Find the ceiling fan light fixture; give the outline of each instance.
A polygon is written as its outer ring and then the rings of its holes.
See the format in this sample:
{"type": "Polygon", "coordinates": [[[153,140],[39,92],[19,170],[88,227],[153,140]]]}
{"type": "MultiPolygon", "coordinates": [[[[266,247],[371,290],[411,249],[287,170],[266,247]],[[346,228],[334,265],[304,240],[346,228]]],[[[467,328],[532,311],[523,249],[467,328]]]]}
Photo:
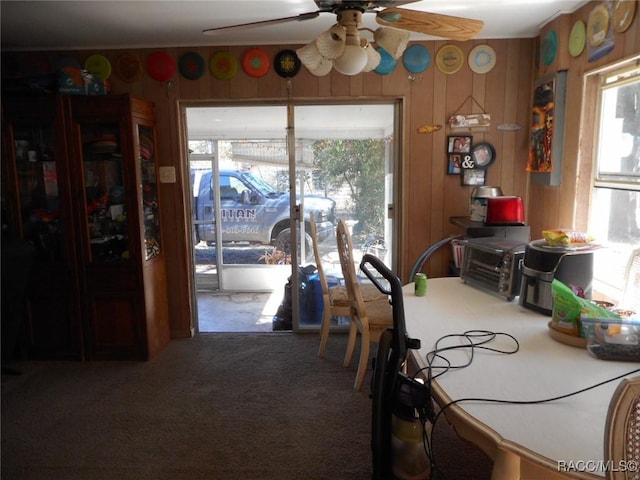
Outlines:
{"type": "Polygon", "coordinates": [[[380,53],[371,45],[367,41],[367,44],[363,47],[367,56],[367,63],[362,71],[365,72],[369,72],[374,70],[380,65],[382,58],[380,53]]]}
{"type": "Polygon", "coordinates": [[[345,75],[352,76],[361,73],[368,63],[368,56],[364,49],[359,45],[346,45],[342,56],[334,60],[334,66],[337,71],[345,75]]]}
{"type": "Polygon", "coordinates": [[[322,33],[317,37],[315,42],[318,50],[321,55],[332,60],[342,56],[345,46],[347,33],[345,27],[336,24],[328,30],[322,33]]]}
{"type": "Polygon", "coordinates": [[[380,27],[374,31],[374,40],[379,46],[383,48],[396,60],[400,58],[407,47],[410,37],[410,32],[391,28],[380,27]]]}
{"type": "Polygon", "coordinates": [[[315,68],[319,65],[323,58],[319,52],[315,41],[314,41],[296,50],[296,54],[302,63],[306,68],[310,70],[315,68]]]}
{"type": "Polygon", "coordinates": [[[333,61],[321,55],[317,48],[316,42],[314,41],[295,51],[301,63],[314,75],[319,77],[326,75],[330,72],[333,66],[333,61]]]}

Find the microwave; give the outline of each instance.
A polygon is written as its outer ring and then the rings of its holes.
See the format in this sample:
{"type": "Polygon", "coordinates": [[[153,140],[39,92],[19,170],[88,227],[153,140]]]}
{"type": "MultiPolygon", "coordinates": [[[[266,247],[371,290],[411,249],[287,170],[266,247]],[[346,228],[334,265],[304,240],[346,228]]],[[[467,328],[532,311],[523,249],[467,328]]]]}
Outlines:
{"type": "Polygon", "coordinates": [[[460,273],[461,279],[467,284],[498,295],[512,302],[520,293],[520,288],[522,274],[519,267],[524,258],[526,244],[516,240],[498,237],[481,237],[464,240],[464,255],[460,273]]]}

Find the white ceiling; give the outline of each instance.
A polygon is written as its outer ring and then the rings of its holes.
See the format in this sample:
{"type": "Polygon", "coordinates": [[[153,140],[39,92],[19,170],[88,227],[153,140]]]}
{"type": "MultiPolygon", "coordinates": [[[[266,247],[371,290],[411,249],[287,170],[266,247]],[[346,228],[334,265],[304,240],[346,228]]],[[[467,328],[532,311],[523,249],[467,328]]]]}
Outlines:
{"type": "MultiPolygon", "coordinates": [[[[194,46],[267,45],[305,44],[335,23],[335,15],[325,12],[315,19],[250,29],[236,29],[213,36],[202,35],[203,29],[291,16],[318,10],[313,0],[274,0],[140,1],[54,1],[2,0],[0,4],[1,24],[1,45],[3,51],[54,50],[78,50],[194,46]]],[[[535,37],[543,25],[560,14],[573,12],[588,0],[420,0],[404,6],[411,9],[478,19],[485,21],[485,26],[477,39],[522,38],[535,37]]],[[[365,27],[376,28],[375,15],[365,14],[365,27]]],[[[436,38],[414,33],[412,40],[428,40],[436,38]]]]}

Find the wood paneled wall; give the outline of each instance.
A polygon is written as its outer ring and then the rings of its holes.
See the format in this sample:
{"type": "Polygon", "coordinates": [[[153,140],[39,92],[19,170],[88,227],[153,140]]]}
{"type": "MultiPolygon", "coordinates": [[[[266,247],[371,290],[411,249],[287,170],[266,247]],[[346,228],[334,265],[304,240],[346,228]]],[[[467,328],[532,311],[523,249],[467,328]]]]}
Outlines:
{"type": "MultiPolygon", "coordinates": [[[[537,66],[538,39],[520,39],[455,42],[467,54],[476,44],[487,43],[496,51],[497,61],[494,69],[483,75],[473,73],[466,64],[455,74],[445,75],[432,65],[421,74],[410,76],[400,61],[393,73],[383,76],[371,72],[350,78],[334,72],[324,77],[314,77],[303,68],[291,81],[291,99],[339,101],[343,99],[401,99],[403,107],[403,129],[396,141],[401,141],[400,204],[396,210],[400,229],[399,250],[399,274],[405,280],[415,260],[428,245],[452,233],[460,233],[449,221],[449,217],[468,215],[471,187],[461,187],[459,176],[447,175],[446,140],[448,134],[447,119],[462,105],[459,113],[481,113],[481,109],[468,97],[473,97],[491,116],[491,127],[486,133],[473,133],[474,142],[487,141],[495,146],[498,158],[488,171],[487,185],[500,185],[506,195],[520,195],[525,199],[526,217],[532,228],[532,237],[538,238],[542,228],[581,225],[574,217],[575,178],[579,176],[578,157],[581,136],[580,123],[582,91],[581,76],[587,70],[640,51],[637,19],[627,32],[616,36],[616,49],[597,63],[588,65],[584,54],[576,59],[560,54],[557,60],[567,65],[552,64],[545,70],[537,66]],[[544,187],[530,184],[525,168],[528,152],[531,97],[534,78],[565,67],[569,70],[564,158],[564,181],[561,187],[544,187]],[[503,132],[495,128],[502,122],[516,122],[524,127],[519,131],[503,132]],[[444,128],[432,134],[418,134],[418,127],[426,124],[441,124],[444,128]]],[[[277,101],[286,102],[288,93],[287,82],[272,70],[257,80],[240,71],[231,81],[216,80],[208,71],[199,80],[187,80],[177,73],[170,82],[157,82],[145,74],[140,82],[130,84],[120,81],[115,74],[110,77],[112,94],[130,93],[156,102],[160,165],[176,167],[177,179],[176,184],[161,184],[161,211],[169,277],[169,301],[172,337],[183,337],[192,335],[193,300],[191,296],[192,276],[189,266],[191,255],[188,206],[189,194],[184,138],[179,117],[180,103],[277,101]]],[[[560,17],[546,27],[559,29],[559,53],[568,49],[568,30],[576,19],[586,19],[594,1],[572,15],[560,17]]],[[[203,47],[163,49],[177,60],[186,51],[196,51],[208,61],[218,51],[227,50],[240,59],[247,47],[203,47]]],[[[45,52],[20,54],[28,64],[29,55],[48,56],[51,62],[61,54],[72,54],[82,62],[93,53],[103,54],[114,64],[123,50],[111,51],[45,52]]],[[[432,277],[447,275],[451,249],[441,249],[425,267],[425,272],[432,277]]],[[[433,58],[446,41],[422,42],[433,58]]],[[[290,45],[262,46],[271,58],[283,48],[297,48],[290,45]]],[[[137,54],[144,63],[154,49],[125,50],[137,54]]]]}
{"type": "Polygon", "coordinates": [[[543,228],[571,228],[582,231],[587,230],[589,200],[592,181],[592,152],[594,132],[593,123],[596,110],[595,89],[591,88],[591,93],[585,81],[585,74],[640,54],[640,8],[636,7],[636,17],[628,30],[623,33],[614,33],[614,49],[599,59],[589,63],[589,48],[588,41],[584,51],[578,57],[572,57],[568,50],[570,32],[575,22],[582,21],[588,25],[589,13],[597,6],[605,2],[591,2],[570,15],[565,15],[549,23],[541,32],[538,42],[552,29],[556,31],[558,40],[558,54],[553,63],[547,66],[540,61],[537,70],[537,78],[541,78],[560,70],[567,70],[566,108],[563,152],[562,157],[562,184],[557,187],[544,186],[532,184],[529,191],[528,220],[531,226],[532,237],[541,238],[543,228]]]}

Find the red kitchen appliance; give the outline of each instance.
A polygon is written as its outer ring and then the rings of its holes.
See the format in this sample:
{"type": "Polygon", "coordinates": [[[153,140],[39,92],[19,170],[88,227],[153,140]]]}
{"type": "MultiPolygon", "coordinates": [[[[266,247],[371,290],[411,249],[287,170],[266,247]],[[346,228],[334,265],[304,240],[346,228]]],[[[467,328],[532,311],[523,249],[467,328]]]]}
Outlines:
{"type": "Polygon", "coordinates": [[[500,196],[487,198],[487,208],[485,224],[490,225],[524,225],[524,210],[522,198],[518,196],[500,196]]]}

